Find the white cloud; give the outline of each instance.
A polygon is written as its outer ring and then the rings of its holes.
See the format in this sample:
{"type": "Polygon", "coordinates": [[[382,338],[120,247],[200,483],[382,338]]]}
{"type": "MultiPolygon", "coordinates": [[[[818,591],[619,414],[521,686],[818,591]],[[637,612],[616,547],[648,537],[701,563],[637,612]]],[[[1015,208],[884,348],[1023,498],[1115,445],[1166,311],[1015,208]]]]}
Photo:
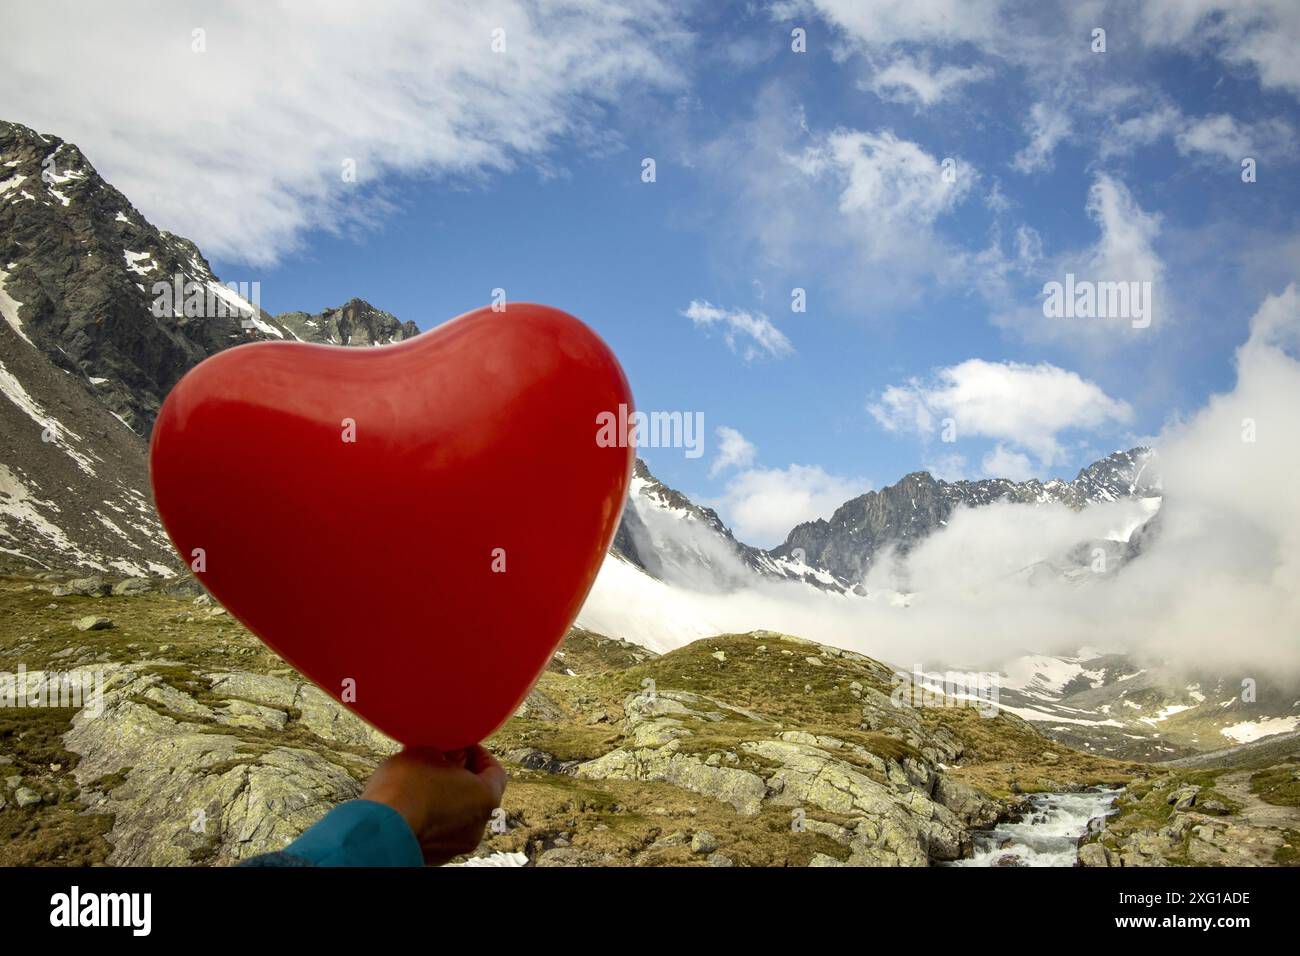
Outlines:
{"type": "Polygon", "coordinates": [[[749,117],[727,125],[691,157],[708,177],[711,188],[701,218],[707,217],[713,241],[729,260],[745,262],[751,275],[760,271],[771,288],[806,287],[816,279],[827,301],[859,310],[864,299],[882,312],[895,305],[914,302],[935,282],[965,282],[968,276],[957,269],[962,259],[947,235],[958,228],[955,213],[981,182],[979,172],[957,155],[943,156],[885,129],[814,128],[786,85],[771,81],[761,88],[749,117]]]}
{"type": "MultiPolygon", "coordinates": [[[[1162,216],[1144,209],[1123,182],[1108,173],[1097,173],[1089,189],[1085,212],[1099,230],[1096,241],[1088,246],[1047,256],[1019,254],[1014,260],[998,254],[974,278],[990,305],[994,323],[1013,330],[1027,341],[1055,343],[1080,352],[1102,354],[1159,333],[1178,312],[1168,298],[1174,290],[1165,281],[1166,265],[1156,247],[1162,231],[1162,216]],[[1044,315],[1042,291],[1048,282],[1063,283],[1071,273],[1077,280],[1091,282],[1151,283],[1149,299],[1142,291],[1143,320],[1132,317],[1051,319],[1044,315]],[[1032,305],[1025,301],[1027,296],[1011,276],[1023,277],[1034,288],[1032,305]]],[[[977,258],[972,265],[984,265],[977,258]]]]}
{"type": "Polygon", "coordinates": [[[1161,282],[1165,265],[1153,247],[1161,227],[1160,215],[1143,211],[1124,183],[1106,174],[1098,174],[1090,188],[1086,211],[1100,229],[1100,236],[1087,261],[1084,273],[1092,281],[1111,280],[1161,282]]]}
{"type": "Polygon", "coordinates": [[[1246,68],[1257,76],[1262,88],[1283,90],[1300,98],[1300,59],[1295,56],[1300,46],[1300,7],[1291,0],[1148,0],[1140,8],[1140,24],[1145,42],[1152,46],[1171,46],[1193,50],[1207,49],[1215,53],[1226,63],[1246,68]]]}
{"type": "Polygon", "coordinates": [[[1224,157],[1234,162],[1251,153],[1252,149],[1246,131],[1234,121],[1231,116],[1221,114],[1198,120],[1178,132],[1176,140],[1179,151],[1186,154],[1195,152],[1224,157]]]}
{"type": "Polygon", "coordinates": [[[984,475],[991,477],[1005,478],[1018,482],[1023,482],[1038,475],[1028,455],[1008,449],[999,442],[982,460],[981,465],[984,475]]]}
{"type": "Polygon", "coordinates": [[[709,467],[709,476],[714,477],[731,468],[747,468],[753,464],[756,456],[756,447],[737,430],[726,426],[719,426],[715,431],[718,441],[718,452],[709,467]]]}
{"type": "Polygon", "coordinates": [[[1179,152],[1186,155],[1198,153],[1226,160],[1236,166],[1244,157],[1281,156],[1292,154],[1294,148],[1294,133],[1287,124],[1277,119],[1253,124],[1243,124],[1226,114],[1218,114],[1193,120],[1177,133],[1175,140],[1179,152]]]}
{"type": "Polygon", "coordinates": [[[828,517],[843,503],[866,492],[870,485],[865,479],[840,477],[828,473],[818,466],[793,464],[785,468],[755,468],[739,472],[730,479],[715,505],[728,519],[729,524],[738,539],[752,545],[770,547],[782,542],[793,527],[801,522],[828,517]]]}
{"type": "Polygon", "coordinates": [[[1149,146],[1165,137],[1172,137],[1179,155],[1229,161],[1235,166],[1245,157],[1266,157],[1285,161],[1293,156],[1296,138],[1294,129],[1282,119],[1271,119],[1254,122],[1241,121],[1228,114],[1213,114],[1200,117],[1188,117],[1171,104],[1164,104],[1113,124],[1102,133],[1100,155],[1104,158],[1128,154],[1139,148],[1149,146]]]}
{"type": "Polygon", "coordinates": [[[607,150],[618,145],[603,121],[609,108],[629,86],[638,91],[679,89],[687,35],[668,0],[560,0],[540,8],[520,0],[404,2],[374,4],[363,12],[342,0],[316,0],[307,15],[291,0],[263,0],[257,4],[205,5],[178,3],[149,7],[147,15],[125,16],[117,5],[54,3],[5,9],[5,54],[0,60],[0,95],[9,118],[79,144],[100,171],[158,225],[191,237],[209,254],[263,265],[297,247],[307,228],[336,229],[374,221],[386,207],[373,187],[395,174],[473,177],[530,162],[545,167],[550,147],[564,139],[607,150]],[[205,29],[206,53],[192,52],[192,30],[205,29]],[[492,30],[505,30],[506,53],[492,53],[492,30]],[[342,163],[356,162],[357,183],[343,182],[342,163]]]}
{"type": "Polygon", "coordinates": [[[961,67],[953,66],[932,67],[928,57],[915,58],[900,56],[875,73],[866,86],[883,99],[929,107],[946,98],[948,94],[966,85],[987,79],[993,74],[990,69],[980,66],[961,67]]]}
{"type": "Polygon", "coordinates": [[[862,131],[836,130],[821,144],[790,160],[810,177],[833,176],[841,186],[839,205],[841,212],[870,222],[873,228],[897,228],[905,224],[929,226],[942,214],[951,210],[970,189],[974,176],[970,170],[953,165],[954,176],[945,176],[941,159],[925,152],[917,143],[901,139],[888,130],[873,133],[862,131]]]}
{"type": "Polygon", "coordinates": [[[958,453],[950,453],[925,462],[924,469],[938,479],[951,482],[964,480],[970,477],[967,470],[967,460],[965,456],[958,453]]]}
{"type": "MultiPolygon", "coordinates": [[[[887,431],[917,434],[928,439],[947,419],[951,419],[957,441],[965,437],[984,437],[1030,452],[1042,466],[1051,466],[1061,458],[1060,433],[1072,430],[1091,432],[1132,421],[1133,411],[1126,402],[1108,397],[1100,387],[1074,373],[1046,363],[1034,365],[973,359],[936,371],[928,383],[918,379],[886,388],[877,400],[868,404],[868,412],[887,431]]],[[[1011,478],[1010,470],[1022,475],[1030,471],[1027,455],[1000,446],[983,462],[986,473],[1011,478]]]]}
{"type": "Polygon", "coordinates": [[[1016,228],[1015,237],[1016,250],[1015,248],[1016,261],[1025,265],[1033,265],[1043,258],[1043,244],[1041,236],[1033,227],[1023,224],[1016,228]]]}
{"type": "Polygon", "coordinates": [[[793,353],[794,349],[786,336],[762,313],[752,313],[741,310],[729,310],[714,306],[707,301],[693,300],[681,314],[691,320],[699,328],[721,327],[724,339],[729,347],[749,361],[763,356],[780,357],[793,353]]]}
{"type": "Polygon", "coordinates": [[[1293,282],[1281,294],[1267,297],[1250,321],[1251,336],[1248,345],[1252,350],[1262,348],[1278,349],[1285,352],[1300,353],[1300,294],[1293,282]]]}
{"type": "Polygon", "coordinates": [[[1099,152],[1102,158],[1126,154],[1137,148],[1147,146],[1173,133],[1181,127],[1184,121],[1181,111],[1172,105],[1164,104],[1112,124],[1101,135],[1099,152]]]}
{"type": "Polygon", "coordinates": [[[1051,168],[1053,154],[1058,144],[1070,134],[1072,126],[1067,110],[1059,104],[1035,102],[1024,124],[1030,142],[1016,154],[1012,161],[1012,167],[1021,173],[1030,173],[1051,168]]]}

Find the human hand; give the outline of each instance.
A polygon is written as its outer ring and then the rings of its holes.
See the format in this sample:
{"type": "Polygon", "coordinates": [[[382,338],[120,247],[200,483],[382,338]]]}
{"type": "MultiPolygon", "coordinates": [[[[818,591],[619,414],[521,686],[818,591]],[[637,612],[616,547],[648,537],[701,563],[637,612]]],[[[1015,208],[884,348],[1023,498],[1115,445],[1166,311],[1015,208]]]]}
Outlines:
{"type": "Polygon", "coordinates": [[[472,852],[481,842],[485,826],[500,803],[507,783],[507,775],[500,763],[483,747],[476,745],[465,750],[445,753],[431,749],[406,749],[381,763],[367,783],[360,798],[389,805],[401,814],[419,840],[426,864],[439,865],[458,855],[472,852]]]}

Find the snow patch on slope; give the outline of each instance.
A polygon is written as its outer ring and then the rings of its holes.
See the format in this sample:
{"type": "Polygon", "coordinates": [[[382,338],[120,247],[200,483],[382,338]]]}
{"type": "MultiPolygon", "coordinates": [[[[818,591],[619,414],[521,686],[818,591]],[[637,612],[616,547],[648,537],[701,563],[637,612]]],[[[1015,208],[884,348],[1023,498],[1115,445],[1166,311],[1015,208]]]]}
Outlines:
{"type": "Polygon", "coordinates": [[[127,270],[141,276],[147,276],[158,268],[150,252],[135,252],[128,250],[122,250],[127,270]]]}
{"type": "MultiPolygon", "coordinates": [[[[47,539],[53,548],[73,556],[83,564],[102,571],[107,570],[104,566],[88,558],[68,537],[63,530],[42,514],[42,510],[58,510],[54,503],[36,496],[22,479],[5,465],[0,464],[0,513],[28,527],[36,534],[47,539]]],[[[0,535],[10,537],[1,525],[0,535]]]]}
{"type": "Polygon", "coordinates": [[[1300,726],[1300,717],[1287,716],[1266,718],[1261,720],[1242,722],[1221,729],[1220,733],[1238,743],[1248,743],[1271,735],[1290,732],[1300,726]]]}
{"type": "Polygon", "coordinates": [[[51,435],[47,440],[57,445],[87,474],[94,477],[96,473],[89,457],[73,448],[68,439],[80,441],[80,436],[65,427],[56,419],[46,413],[43,407],[30,396],[15,376],[0,361],[0,392],[41,427],[44,434],[51,435]]]}
{"type": "Polygon", "coordinates": [[[5,287],[9,274],[0,268],[0,314],[15,332],[29,344],[34,345],[23,328],[19,313],[22,303],[15,300],[6,292],[5,287]]]}
{"type": "Polygon", "coordinates": [[[1103,672],[1086,670],[1082,665],[1082,658],[1067,658],[1042,655],[1026,655],[1006,664],[1002,686],[1019,690],[1035,696],[1059,696],[1067,685],[1081,676],[1093,687],[1099,686],[1104,678],[1103,672]]]}

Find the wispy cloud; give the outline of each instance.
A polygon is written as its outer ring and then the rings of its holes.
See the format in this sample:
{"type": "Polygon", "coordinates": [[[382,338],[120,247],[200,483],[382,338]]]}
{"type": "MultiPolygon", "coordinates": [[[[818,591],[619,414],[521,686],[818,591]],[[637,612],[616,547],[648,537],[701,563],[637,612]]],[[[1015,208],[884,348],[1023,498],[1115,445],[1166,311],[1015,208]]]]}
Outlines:
{"type": "Polygon", "coordinates": [[[1029,142],[1013,157],[1012,167],[1021,173],[1031,173],[1051,168],[1053,155],[1057,146],[1070,134],[1072,126],[1068,113],[1058,104],[1050,104],[1046,102],[1033,103],[1024,125],[1029,142]]]}
{"type": "Polygon", "coordinates": [[[1143,40],[1152,47],[1165,46],[1213,53],[1224,62],[1254,72],[1263,88],[1282,90],[1300,99],[1300,61],[1294,53],[1300,46],[1300,7],[1288,0],[1201,0],[1191,3],[1181,0],[1149,0],[1138,8],[1143,40]]]}
{"type": "Polygon", "coordinates": [[[1211,114],[1199,117],[1189,116],[1170,103],[1162,103],[1150,109],[1111,124],[1101,133],[1099,154],[1104,158],[1126,155],[1171,137],[1179,154],[1215,162],[1225,161],[1235,167],[1244,158],[1287,160],[1294,155],[1296,136],[1293,126],[1280,118],[1246,121],[1224,113],[1211,114]]]}
{"type": "Polygon", "coordinates": [[[1177,314],[1170,283],[1165,282],[1167,266],[1157,247],[1164,226],[1162,216],[1143,207],[1125,183],[1113,175],[1098,172],[1090,185],[1084,211],[1097,229],[1097,239],[1086,247],[1044,255],[1037,241],[1023,241],[1015,256],[1007,258],[996,251],[984,259],[970,259],[971,269],[982,268],[981,291],[989,303],[993,322],[1011,331],[1027,342],[1061,344],[1074,351],[1102,355],[1133,342],[1140,337],[1149,338],[1162,332],[1177,314]],[[1125,318],[1061,319],[1044,317],[1042,289],[1050,282],[1062,282],[1069,273],[1088,282],[1150,283],[1150,296],[1143,303],[1147,325],[1139,328],[1125,318]]]}
{"type": "Polygon", "coordinates": [[[398,2],[374,5],[358,17],[356,5],[338,0],[313,2],[308,16],[291,0],[268,0],[250,5],[164,4],[129,19],[114,5],[54,3],[5,9],[5,55],[0,58],[0,94],[8,118],[78,143],[102,172],[154,222],[195,239],[207,253],[262,265],[298,248],[305,230],[373,222],[384,208],[376,185],[394,175],[476,177],[534,162],[544,168],[553,147],[563,140],[609,147],[618,137],[604,122],[626,89],[676,91],[683,87],[683,49],[691,41],[671,0],[560,0],[542,7],[517,0],[398,2]],[[355,167],[355,183],[343,179],[347,161],[355,167]]]}
{"type": "Polygon", "coordinates": [[[928,56],[910,57],[903,54],[876,72],[868,82],[863,84],[883,99],[913,104],[919,107],[930,107],[948,98],[963,87],[990,78],[993,70],[983,66],[964,67],[951,65],[934,67],[928,56]]]}
{"type": "Polygon", "coordinates": [[[741,355],[748,361],[761,357],[780,357],[794,353],[794,348],[786,337],[764,313],[724,309],[702,300],[692,300],[689,306],[680,313],[690,319],[696,327],[706,329],[720,329],[729,348],[741,355]]]}
{"type": "Polygon", "coordinates": [[[871,248],[879,254],[889,247],[895,230],[929,227],[943,214],[952,210],[966,195],[975,179],[969,167],[960,169],[955,159],[949,160],[951,172],[945,175],[944,159],[927,153],[919,144],[897,136],[889,130],[871,131],[841,129],[831,132],[823,141],[788,160],[810,178],[829,177],[839,190],[839,211],[870,227],[865,237],[878,237],[871,248]]]}
{"type": "Polygon", "coordinates": [[[718,452],[710,464],[709,476],[714,477],[732,468],[746,468],[753,464],[756,456],[756,448],[739,430],[726,426],[720,426],[714,431],[718,441],[718,452]]]}

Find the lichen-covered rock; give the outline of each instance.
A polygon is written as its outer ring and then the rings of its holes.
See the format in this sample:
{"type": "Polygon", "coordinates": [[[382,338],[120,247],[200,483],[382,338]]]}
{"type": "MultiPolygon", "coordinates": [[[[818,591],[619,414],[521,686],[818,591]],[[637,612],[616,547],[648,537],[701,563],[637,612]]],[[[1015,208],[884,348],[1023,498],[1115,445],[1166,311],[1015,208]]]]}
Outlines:
{"type": "Polygon", "coordinates": [[[780,765],[767,781],[775,803],[821,809],[838,815],[858,818],[836,838],[849,847],[851,865],[894,865],[923,866],[935,861],[958,859],[969,847],[969,835],[953,812],[929,799],[923,789],[899,791],[892,783],[871,778],[864,770],[834,755],[833,750],[792,739],[742,743],[742,751],[780,765]]]}
{"type": "MultiPolygon", "coordinates": [[[[88,708],[75,716],[63,744],[80,758],[74,773],[84,799],[95,811],[113,814],[110,865],[185,865],[197,862],[232,863],[263,852],[280,849],[335,804],[358,796],[363,778],[380,754],[367,757],[348,751],[335,751],[307,726],[271,745],[261,734],[246,739],[239,734],[256,717],[258,731],[288,714],[268,704],[237,698],[207,701],[168,683],[144,664],[112,668],[107,677],[102,712],[95,717],[88,708]]],[[[228,674],[214,682],[255,697],[262,690],[275,702],[284,703],[284,688],[274,679],[228,674]]],[[[314,726],[327,730],[349,725],[346,719],[327,721],[318,716],[314,726]]]]}
{"type": "Polygon", "coordinates": [[[554,701],[537,688],[533,688],[516,711],[514,716],[525,719],[549,721],[558,721],[564,719],[565,713],[554,701]]]}
{"type": "Polygon", "coordinates": [[[933,798],[952,812],[969,827],[979,829],[991,827],[999,818],[1003,811],[1002,805],[979,789],[943,774],[939,774],[935,784],[933,798]]]}
{"type": "Polygon", "coordinates": [[[534,865],[538,867],[566,867],[610,865],[613,861],[607,856],[593,851],[571,847],[555,847],[545,851],[539,855],[534,865]]]}
{"type": "Polygon", "coordinates": [[[112,585],[102,577],[95,576],[80,578],[75,578],[64,583],[56,585],[51,588],[52,595],[57,597],[70,596],[106,596],[112,593],[112,585]]]}
{"type": "Polygon", "coordinates": [[[750,815],[757,813],[768,789],[762,778],[751,772],[733,768],[708,766],[698,757],[677,753],[673,741],[660,748],[626,749],[621,748],[577,766],[574,772],[579,778],[664,781],[693,792],[730,804],[740,813],[750,815]]]}
{"type": "Polygon", "coordinates": [[[217,722],[231,726],[274,731],[283,730],[288,722],[288,714],[282,710],[238,699],[232,699],[214,708],[213,712],[217,722]]]}
{"type": "Polygon", "coordinates": [[[395,753],[400,746],[345,708],[314,685],[301,681],[274,676],[244,672],[220,672],[209,675],[213,694],[256,701],[266,706],[282,710],[298,710],[298,721],[312,733],[326,741],[369,749],[382,753],[395,753]]]}
{"type": "Polygon", "coordinates": [[[579,762],[558,760],[554,755],[536,748],[521,748],[505,752],[504,759],[509,762],[529,770],[538,770],[548,773],[568,773],[579,762]]]}
{"type": "Polygon", "coordinates": [[[704,854],[708,854],[712,853],[718,849],[720,844],[718,840],[713,834],[708,831],[698,831],[692,836],[690,844],[692,852],[704,854]]]}
{"type": "Polygon", "coordinates": [[[1080,865],[1086,867],[1110,867],[1116,865],[1109,850],[1103,845],[1099,843],[1090,843],[1082,845],[1079,849],[1078,860],[1080,865]]]}

